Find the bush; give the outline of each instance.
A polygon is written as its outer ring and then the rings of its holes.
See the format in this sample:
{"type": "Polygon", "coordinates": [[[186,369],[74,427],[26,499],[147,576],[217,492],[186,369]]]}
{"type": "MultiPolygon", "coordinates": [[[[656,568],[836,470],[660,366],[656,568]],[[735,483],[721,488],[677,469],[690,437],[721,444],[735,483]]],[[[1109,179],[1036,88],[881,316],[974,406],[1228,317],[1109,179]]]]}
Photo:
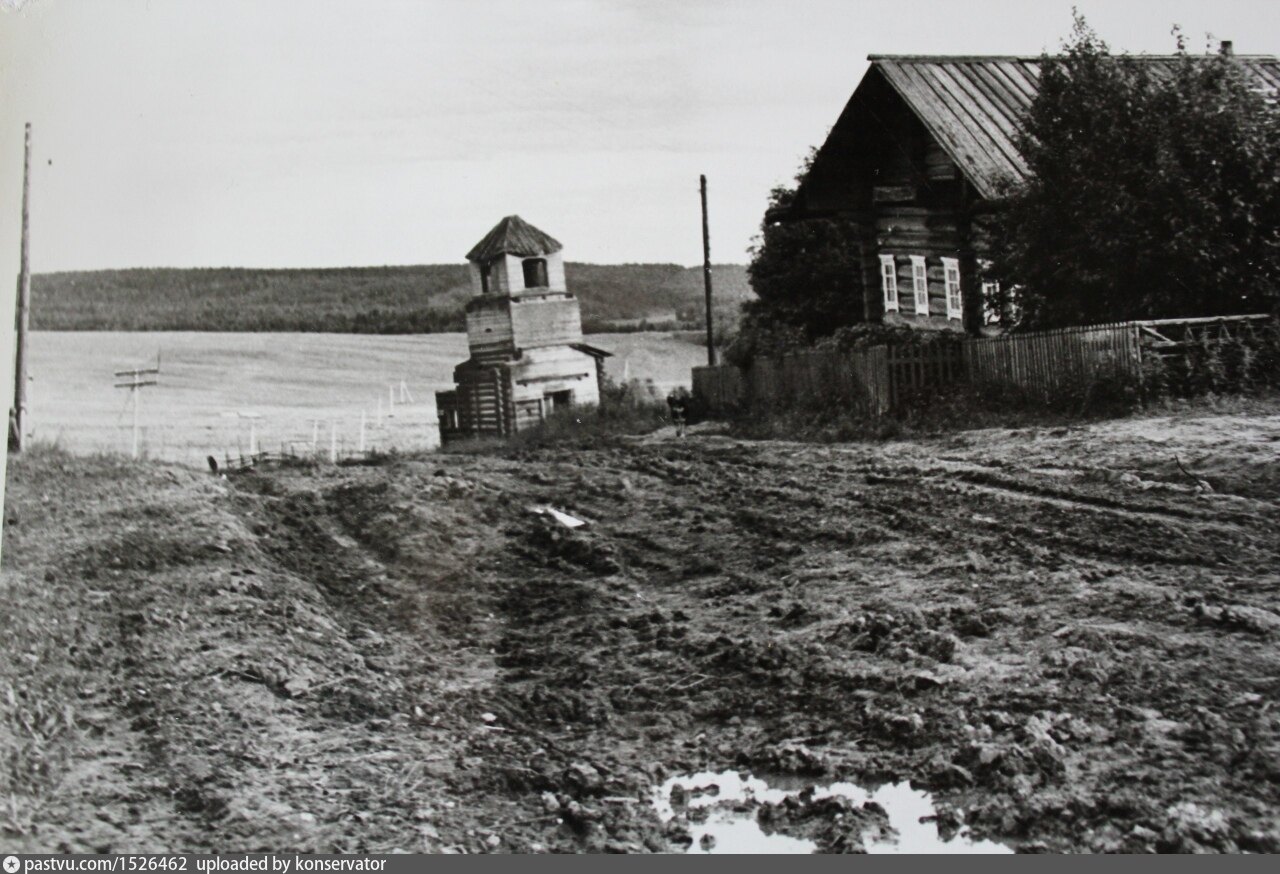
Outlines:
{"type": "Polygon", "coordinates": [[[748,275],[757,299],[744,303],[737,331],[725,352],[725,360],[744,366],[756,357],[770,357],[811,345],[841,327],[859,323],[864,319],[861,257],[856,224],[844,219],[815,218],[772,223],[770,214],[791,204],[817,153],[811,149],[792,185],[773,188],[760,235],[752,245],[748,275]]]}
{"type": "Polygon", "coordinates": [[[607,378],[603,382],[599,404],[577,406],[556,410],[537,425],[518,432],[508,438],[485,438],[447,444],[442,450],[447,452],[512,454],[527,450],[555,447],[581,449],[613,444],[625,437],[648,434],[669,423],[667,403],[639,389],[633,384],[621,385],[607,378]]]}
{"type": "Polygon", "coordinates": [[[876,323],[862,323],[838,328],[829,336],[815,343],[813,348],[846,351],[880,345],[903,347],[926,347],[958,343],[962,338],[954,332],[938,330],[920,330],[903,325],[894,326],[876,323]]]}
{"type": "Polygon", "coordinates": [[[1250,324],[1232,327],[1227,334],[1215,337],[1208,328],[1187,341],[1189,345],[1164,352],[1149,351],[1143,359],[1143,395],[1148,400],[1214,394],[1249,393],[1280,386],[1280,320],[1274,319],[1261,326],[1250,324]]]}

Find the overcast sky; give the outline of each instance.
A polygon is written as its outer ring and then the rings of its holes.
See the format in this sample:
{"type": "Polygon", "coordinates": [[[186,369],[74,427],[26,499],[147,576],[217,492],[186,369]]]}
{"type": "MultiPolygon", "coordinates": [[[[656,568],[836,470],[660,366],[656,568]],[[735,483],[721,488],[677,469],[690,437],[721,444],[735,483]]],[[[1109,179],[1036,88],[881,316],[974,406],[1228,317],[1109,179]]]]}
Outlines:
{"type": "MultiPolygon", "coordinates": [[[[671,0],[108,0],[0,0],[0,278],[17,271],[22,121],[34,125],[33,268],[37,271],[135,266],[326,266],[456,262],[501,216],[516,212],[564,242],[570,260],[700,262],[697,174],[710,177],[713,259],[743,262],[772,186],[791,177],[807,148],[823,139],[865,70],[867,53],[1033,53],[1056,48],[1071,27],[1071,2],[789,0],[782,2],[671,0]]],[[[1234,40],[1239,53],[1280,53],[1280,3],[1272,1],[1142,2],[1078,0],[1091,23],[1115,48],[1167,53],[1172,23],[1179,22],[1200,47],[1205,31],[1234,40]]]]}

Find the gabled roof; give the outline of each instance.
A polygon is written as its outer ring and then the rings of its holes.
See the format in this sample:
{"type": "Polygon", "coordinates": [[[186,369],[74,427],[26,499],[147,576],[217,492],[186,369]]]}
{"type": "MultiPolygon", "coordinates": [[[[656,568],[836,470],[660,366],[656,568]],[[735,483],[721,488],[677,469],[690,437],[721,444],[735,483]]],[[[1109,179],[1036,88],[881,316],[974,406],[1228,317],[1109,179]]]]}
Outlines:
{"type": "Polygon", "coordinates": [[[484,263],[501,254],[510,254],[526,257],[549,254],[561,250],[562,246],[558,241],[526,222],[517,215],[512,215],[504,218],[478,242],[466,256],[468,261],[484,263]]]}
{"type": "MultiPolygon", "coordinates": [[[[1004,181],[1020,182],[1027,177],[1028,169],[1015,144],[1022,117],[1038,91],[1043,58],[1010,56],[910,56],[872,55],[867,58],[910,107],[983,198],[996,198],[1004,181]]],[[[1257,81],[1259,89],[1273,98],[1280,91],[1280,65],[1275,56],[1260,55],[1252,56],[1236,55],[1232,57],[1257,81]]],[[[1172,74],[1176,56],[1129,56],[1165,69],[1172,74]]]]}

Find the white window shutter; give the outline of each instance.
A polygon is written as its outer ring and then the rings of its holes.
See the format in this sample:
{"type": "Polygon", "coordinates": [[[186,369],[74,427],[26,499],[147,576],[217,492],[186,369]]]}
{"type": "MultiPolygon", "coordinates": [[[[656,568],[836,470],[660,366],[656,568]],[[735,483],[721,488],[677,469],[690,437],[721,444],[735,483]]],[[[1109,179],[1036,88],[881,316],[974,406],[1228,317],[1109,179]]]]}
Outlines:
{"type": "Polygon", "coordinates": [[[915,311],[917,315],[929,315],[929,299],[926,262],[924,256],[914,255],[911,257],[915,311]]]}
{"type": "Polygon", "coordinates": [[[884,293],[884,312],[896,312],[900,310],[897,304],[897,265],[892,255],[881,255],[881,289],[884,293]]]}
{"type": "Polygon", "coordinates": [[[963,306],[960,282],[960,274],[958,258],[942,258],[945,280],[947,315],[948,319],[962,320],[963,314],[963,306]]]}

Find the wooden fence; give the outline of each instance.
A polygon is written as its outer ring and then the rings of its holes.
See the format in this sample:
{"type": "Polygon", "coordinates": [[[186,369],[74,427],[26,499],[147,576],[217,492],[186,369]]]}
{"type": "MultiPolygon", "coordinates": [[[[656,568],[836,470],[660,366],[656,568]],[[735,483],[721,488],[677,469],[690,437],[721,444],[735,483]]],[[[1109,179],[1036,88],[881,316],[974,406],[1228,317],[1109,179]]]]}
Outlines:
{"type": "Polygon", "coordinates": [[[1013,388],[1047,402],[1111,381],[1142,387],[1145,358],[1182,356],[1187,367],[1195,366],[1186,351],[1247,336],[1255,337],[1275,321],[1273,316],[1251,315],[1223,317],[1114,323],[987,338],[973,338],[916,346],[877,346],[850,351],[807,351],[755,362],[745,372],[731,366],[694,368],[694,394],[712,414],[743,408],[778,409],[837,405],[879,416],[954,383],[965,382],[981,390],[1013,388]]]}
{"type": "Polygon", "coordinates": [[[696,367],[693,372],[693,393],[713,414],[747,406],[781,409],[821,407],[832,403],[878,416],[904,403],[909,397],[932,391],[959,380],[963,374],[963,360],[959,343],[943,343],[920,347],[892,347],[883,345],[848,351],[802,351],[774,359],[759,359],[746,371],[730,365],[696,367]]]}
{"type": "Polygon", "coordinates": [[[1142,354],[1138,323],[1126,322],[966,340],[961,345],[965,375],[974,386],[1014,387],[1048,401],[1066,390],[1092,385],[1105,380],[1141,380],[1142,354]]]}
{"type": "Polygon", "coordinates": [[[306,463],[334,463],[339,464],[368,462],[381,456],[385,457],[387,452],[369,449],[363,450],[336,449],[331,451],[327,448],[319,450],[311,450],[305,447],[301,450],[291,445],[283,448],[279,452],[266,451],[244,454],[233,454],[226,452],[220,457],[213,455],[208,456],[216,463],[215,473],[244,471],[261,466],[284,465],[306,463]]]}
{"type": "Polygon", "coordinates": [[[1047,401],[1073,390],[1108,380],[1142,380],[1143,327],[1156,322],[1119,322],[1108,325],[1095,325],[999,337],[967,339],[917,346],[877,346],[846,352],[799,352],[778,358],[761,358],[744,372],[732,366],[694,367],[694,394],[713,413],[748,407],[768,408],[821,407],[834,403],[878,416],[946,386],[962,383],[991,388],[1016,388],[1047,401]]]}

